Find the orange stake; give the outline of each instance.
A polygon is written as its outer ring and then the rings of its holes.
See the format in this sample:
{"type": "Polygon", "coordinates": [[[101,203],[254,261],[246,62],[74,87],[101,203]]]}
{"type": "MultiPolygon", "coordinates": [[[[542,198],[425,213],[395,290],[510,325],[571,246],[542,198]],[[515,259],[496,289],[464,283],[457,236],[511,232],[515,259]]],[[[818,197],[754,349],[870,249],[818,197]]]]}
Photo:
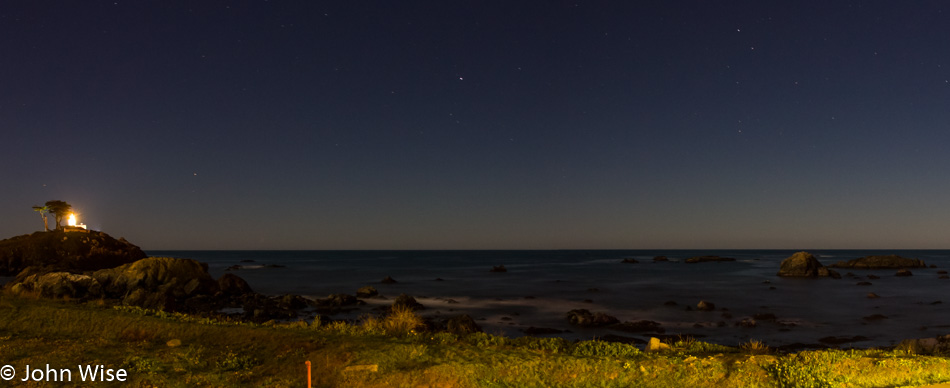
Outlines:
{"type": "Polygon", "coordinates": [[[307,371],[307,388],[312,388],[311,383],[311,363],[310,361],[306,361],[307,371]]]}

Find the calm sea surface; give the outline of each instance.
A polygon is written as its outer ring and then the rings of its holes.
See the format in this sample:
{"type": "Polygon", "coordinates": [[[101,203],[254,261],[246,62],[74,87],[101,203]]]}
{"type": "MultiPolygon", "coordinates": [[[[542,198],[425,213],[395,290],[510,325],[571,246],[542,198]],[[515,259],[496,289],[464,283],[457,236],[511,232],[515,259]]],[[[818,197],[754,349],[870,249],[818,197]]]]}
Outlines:
{"type": "Polygon", "coordinates": [[[937,271],[950,268],[950,250],[810,250],[824,265],[874,254],[893,254],[920,259],[939,268],[912,269],[912,277],[894,277],[895,270],[853,270],[841,279],[819,278],[783,278],[775,276],[780,262],[796,251],[790,250],[570,250],[566,251],[148,251],[148,255],[188,258],[208,263],[211,274],[218,278],[236,264],[246,268],[229,271],[247,280],[257,293],[276,294],[292,293],[319,299],[333,293],[354,294],[358,288],[370,284],[389,300],[370,299],[367,306],[338,318],[353,318],[367,313],[402,293],[414,296],[427,307],[423,315],[442,316],[464,313],[472,315],[487,332],[518,336],[529,326],[571,330],[563,337],[587,339],[611,334],[646,339],[650,334],[639,335],[602,329],[578,329],[567,324],[565,312],[580,308],[607,313],[625,321],[650,320],[660,322],[669,334],[688,334],[710,342],[733,345],[753,339],[775,346],[797,343],[816,344],[820,338],[831,336],[862,336],[870,338],[841,346],[865,347],[894,345],[904,339],[950,334],[950,280],[938,279],[937,271]],[[735,326],[740,319],[762,313],[774,313],[778,321],[759,320],[755,329],[735,326]],[[686,258],[700,255],[714,255],[737,258],[736,262],[683,263],[686,258]],[[714,303],[718,310],[710,312],[691,310],[701,299],[714,303]],[[494,265],[505,265],[507,273],[489,273],[494,265]],[[392,276],[398,284],[379,284],[385,276],[392,276]],[[656,255],[667,256],[671,262],[652,262],[656,255]],[[638,264],[621,264],[623,258],[637,258],[638,264]],[[877,314],[888,318],[870,321],[862,318],[877,314]],[[859,281],[871,281],[871,286],[858,286],[859,281]],[[881,297],[874,299],[866,297],[871,291],[881,297]],[[867,275],[877,275],[880,279],[867,280],[867,275]]]}

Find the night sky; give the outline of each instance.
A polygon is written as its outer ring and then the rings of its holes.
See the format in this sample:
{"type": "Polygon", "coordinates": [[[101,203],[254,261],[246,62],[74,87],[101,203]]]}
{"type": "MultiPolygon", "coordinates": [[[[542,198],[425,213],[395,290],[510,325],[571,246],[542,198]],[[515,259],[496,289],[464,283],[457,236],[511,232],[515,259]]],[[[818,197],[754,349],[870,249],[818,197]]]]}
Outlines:
{"type": "Polygon", "coordinates": [[[884,2],[548,1],[149,1],[110,1],[8,1],[0,7],[0,239],[43,229],[41,217],[30,208],[49,200],[69,201],[89,227],[123,237],[145,249],[532,249],[649,248],[950,248],[950,12],[943,1],[884,2]]]}

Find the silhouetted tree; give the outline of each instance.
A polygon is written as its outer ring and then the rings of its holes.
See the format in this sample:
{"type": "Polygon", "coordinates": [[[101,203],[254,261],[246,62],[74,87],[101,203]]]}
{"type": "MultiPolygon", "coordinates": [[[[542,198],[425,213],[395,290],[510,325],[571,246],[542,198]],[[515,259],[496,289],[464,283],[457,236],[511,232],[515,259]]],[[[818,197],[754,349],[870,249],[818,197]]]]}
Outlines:
{"type": "Polygon", "coordinates": [[[35,211],[39,212],[43,220],[44,224],[44,229],[45,231],[49,231],[48,226],[48,222],[47,215],[50,211],[49,207],[47,206],[34,206],[31,208],[35,211]]]}
{"type": "Polygon", "coordinates": [[[46,207],[48,208],[50,213],[54,214],[55,218],[56,228],[57,230],[62,229],[61,225],[62,219],[66,217],[70,213],[72,209],[71,205],[63,201],[53,200],[55,201],[49,201],[45,203],[46,207]]]}

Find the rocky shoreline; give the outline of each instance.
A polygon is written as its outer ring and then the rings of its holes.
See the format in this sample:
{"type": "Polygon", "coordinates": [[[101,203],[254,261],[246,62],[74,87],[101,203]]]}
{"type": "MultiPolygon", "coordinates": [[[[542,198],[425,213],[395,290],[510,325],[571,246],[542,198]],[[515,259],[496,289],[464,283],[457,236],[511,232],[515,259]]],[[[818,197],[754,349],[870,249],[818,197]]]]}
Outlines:
{"type": "MultiPolygon", "coordinates": [[[[242,263],[228,268],[229,272],[214,280],[209,273],[207,264],[190,259],[159,257],[145,257],[141,250],[123,239],[116,240],[99,231],[94,235],[66,232],[40,232],[0,242],[3,273],[17,272],[17,276],[3,287],[9,292],[51,298],[83,300],[102,299],[112,303],[207,316],[218,316],[260,323],[273,320],[319,319],[325,323],[346,312],[361,311],[368,301],[377,315],[396,308],[420,311],[429,331],[447,331],[459,334],[483,331],[478,321],[467,314],[440,313],[425,314],[426,307],[413,296],[403,294],[387,299],[372,285],[362,286],[353,294],[339,293],[316,299],[290,294],[273,296],[256,293],[245,280],[231,272],[251,267],[253,263],[242,263]]],[[[574,307],[564,313],[564,322],[574,330],[605,329],[609,333],[598,337],[605,341],[646,344],[652,339],[691,338],[702,339],[703,335],[686,333],[680,328],[666,328],[660,322],[649,320],[622,321],[606,312],[574,307]]],[[[895,269],[895,276],[912,276],[908,268],[928,268],[922,260],[905,258],[896,255],[870,256],[825,266],[809,252],[798,252],[781,262],[777,277],[818,277],[872,280],[875,275],[859,276],[850,272],[843,275],[831,268],[855,270],[872,269],[895,269]]],[[[704,314],[692,325],[696,328],[711,327],[732,327],[751,329],[763,324],[777,327],[780,332],[797,324],[770,313],[738,315],[709,301],[700,300],[684,305],[669,300],[663,304],[668,307],[717,314],[718,319],[704,314]]],[[[797,343],[776,348],[789,351],[859,345],[867,337],[844,334],[823,337],[812,343],[797,343]]],[[[900,344],[926,353],[950,350],[950,335],[908,340],[900,344]]],[[[521,331],[530,336],[563,336],[573,330],[539,326],[528,326],[521,331]]],[[[686,264],[709,265],[736,260],[717,256],[698,256],[684,260],[686,264]]],[[[487,270],[503,276],[507,269],[501,265],[487,270]]],[[[888,319],[883,314],[864,316],[865,321],[888,319]]],[[[386,276],[379,284],[396,284],[397,280],[386,276]]],[[[656,256],[653,263],[669,261],[665,256],[656,256]]],[[[638,264],[635,259],[623,259],[622,264],[638,264]]]]}

